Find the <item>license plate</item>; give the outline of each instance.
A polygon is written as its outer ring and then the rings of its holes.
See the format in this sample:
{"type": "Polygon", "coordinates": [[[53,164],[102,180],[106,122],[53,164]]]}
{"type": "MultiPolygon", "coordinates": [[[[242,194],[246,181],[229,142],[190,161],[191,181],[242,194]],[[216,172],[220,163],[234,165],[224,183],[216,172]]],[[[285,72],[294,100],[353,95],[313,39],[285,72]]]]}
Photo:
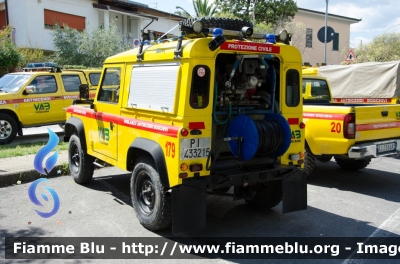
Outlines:
{"type": "Polygon", "coordinates": [[[202,158],[207,158],[209,154],[210,150],[210,138],[192,138],[188,139],[183,139],[181,140],[180,151],[180,156],[181,160],[193,159],[202,158]]]}
{"type": "Polygon", "coordinates": [[[396,149],[396,143],[394,142],[392,143],[390,143],[377,145],[377,152],[380,153],[388,152],[393,151],[396,149]]]}

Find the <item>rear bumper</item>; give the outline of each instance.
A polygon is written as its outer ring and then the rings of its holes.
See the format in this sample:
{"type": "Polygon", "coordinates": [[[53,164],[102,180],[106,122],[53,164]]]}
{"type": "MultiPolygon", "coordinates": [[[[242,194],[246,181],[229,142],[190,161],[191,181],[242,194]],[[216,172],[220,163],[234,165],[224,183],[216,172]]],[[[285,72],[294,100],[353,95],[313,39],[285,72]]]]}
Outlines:
{"type": "Polygon", "coordinates": [[[400,150],[400,138],[396,139],[393,139],[381,141],[372,142],[357,144],[351,147],[348,153],[349,158],[352,158],[357,159],[371,157],[369,158],[385,156],[390,156],[399,154],[400,150]],[[391,147],[386,151],[384,150],[386,149],[382,146],[391,147]],[[393,144],[395,144],[394,147],[393,146],[392,148],[393,144]]]}

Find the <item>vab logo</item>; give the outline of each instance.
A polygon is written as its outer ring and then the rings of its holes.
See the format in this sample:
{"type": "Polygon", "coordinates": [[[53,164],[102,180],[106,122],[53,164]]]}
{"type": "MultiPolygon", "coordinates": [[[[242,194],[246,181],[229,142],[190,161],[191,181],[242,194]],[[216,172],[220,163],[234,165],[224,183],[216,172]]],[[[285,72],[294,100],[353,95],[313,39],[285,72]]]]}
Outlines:
{"type": "Polygon", "coordinates": [[[109,129],[108,128],[98,127],[98,131],[99,139],[102,141],[109,141],[110,136],[109,131],[109,129]]]}
{"type": "Polygon", "coordinates": [[[291,142],[294,143],[301,142],[301,131],[299,130],[295,130],[290,134],[292,134],[292,138],[291,142]]]}
{"type": "Polygon", "coordinates": [[[36,112],[48,112],[50,109],[50,103],[46,102],[42,103],[34,104],[34,109],[35,107],[36,112]]]}
{"type": "MultiPolygon", "coordinates": [[[[51,195],[53,199],[54,203],[53,209],[49,212],[42,212],[35,209],[36,213],[40,216],[44,218],[48,218],[52,216],[58,212],[60,205],[60,201],[58,195],[52,188],[45,186],[44,187],[51,195]]],[[[40,206],[43,206],[36,196],[36,190],[38,185],[42,182],[50,182],[50,180],[44,178],[40,178],[32,183],[28,190],[28,195],[33,204],[40,206]]],[[[41,195],[43,199],[47,202],[49,201],[48,197],[43,193],[41,195]]]]}
{"type": "Polygon", "coordinates": [[[46,165],[44,169],[43,166],[43,162],[45,157],[57,146],[59,142],[59,138],[52,130],[48,129],[49,135],[49,139],[48,143],[39,150],[36,155],[34,159],[34,166],[36,170],[40,173],[44,175],[46,175],[52,170],[56,163],[58,158],[58,151],[57,151],[53,154],[46,160],[46,165]]]}

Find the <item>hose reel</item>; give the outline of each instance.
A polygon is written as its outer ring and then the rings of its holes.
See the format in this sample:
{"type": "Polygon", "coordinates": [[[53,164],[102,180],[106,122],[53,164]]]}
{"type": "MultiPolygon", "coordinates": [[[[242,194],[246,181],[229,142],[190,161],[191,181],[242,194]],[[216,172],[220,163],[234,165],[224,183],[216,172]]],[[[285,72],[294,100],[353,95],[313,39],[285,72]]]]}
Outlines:
{"type": "Polygon", "coordinates": [[[250,160],[256,155],[275,157],[279,157],[285,153],[289,147],[291,142],[291,132],[290,127],[286,119],[279,114],[269,114],[262,120],[252,120],[249,116],[243,115],[236,116],[231,122],[228,129],[228,137],[239,137],[243,139],[240,141],[235,140],[233,141],[229,141],[229,147],[232,153],[232,154],[245,160],[250,160]]]}

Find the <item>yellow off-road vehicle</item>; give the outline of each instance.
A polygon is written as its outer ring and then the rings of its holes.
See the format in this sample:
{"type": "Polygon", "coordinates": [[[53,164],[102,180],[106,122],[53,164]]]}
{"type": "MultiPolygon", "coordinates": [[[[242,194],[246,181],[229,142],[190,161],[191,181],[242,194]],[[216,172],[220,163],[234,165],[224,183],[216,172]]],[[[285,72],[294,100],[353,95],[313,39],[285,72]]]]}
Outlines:
{"type": "Polygon", "coordinates": [[[304,157],[304,130],[301,91],[301,79],[302,61],[300,53],[295,47],[288,45],[290,36],[285,30],[279,34],[253,34],[252,23],[233,19],[202,19],[187,19],[180,23],[181,36],[173,39],[161,39],[152,43],[112,56],[105,61],[98,91],[94,100],[87,100],[87,87],[81,86],[83,97],[67,109],[67,120],[65,130],[65,140],[69,142],[69,165],[72,177],[81,185],[92,180],[95,158],[131,172],[131,192],[133,207],[141,224],[151,230],[159,230],[172,224],[174,233],[178,233],[204,229],[206,225],[206,194],[230,196],[234,199],[243,199],[251,206],[266,209],[276,206],[283,200],[283,213],[306,209],[307,205],[306,177],[302,172],[304,157]],[[249,41],[253,39],[264,39],[263,43],[249,41]]]}
{"type": "MultiPolygon", "coordinates": [[[[79,85],[88,83],[91,89],[95,89],[95,84],[88,79],[96,81],[96,74],[98,78],[102,70],[75,70],[63,71],[54,64],[55,63],[31,63],[21,72],[10,73],[5,75],[0,78],[0,145],[9,143],[13,141],[17,134],[22,136],[23,132],[22,128],[34,127],[58,124],[62,126],[66,121],[65,108],[71,105],[73,100],[79,98],[79,85]]],[[[92,92],[94,97],[94,90],[92,92]]]]}

